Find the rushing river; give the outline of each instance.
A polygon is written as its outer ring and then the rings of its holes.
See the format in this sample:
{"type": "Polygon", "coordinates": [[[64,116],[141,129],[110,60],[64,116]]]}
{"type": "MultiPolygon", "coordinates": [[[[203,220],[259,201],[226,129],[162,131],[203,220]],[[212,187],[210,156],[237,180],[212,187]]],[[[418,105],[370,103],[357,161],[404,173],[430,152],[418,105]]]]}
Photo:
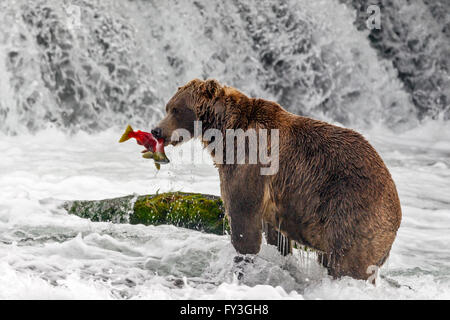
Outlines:
{"type": "MultiPolygon", "coordinates": [[[[217,236],[172,226],[123,225],[93,222],[57,210],[48,199],[99,199],[135,193],[146,194],[162,191],[177,190],[219,194],[218,175],[206,153],[202,163],[184,165],[176,148],[168,147],[167,152],[173,162],[157,172],[151,162],[139,157],[140,148],[133,143],[117,144],[120,130],[109,130],[93,135],[80,133],[70,137],[56,130],[45,130],[33,135],[26,134],[13,137],[2,136],[0,144],[0,298],[148,298],[163,299],[186,298],[293,298],[297,299],[334,298],[338,299],[351,298],[450,298],[450,160],[450,130],[433,124],[399,135],[389,134],[380,129],[369,131],[366,135],[385,159],[398,188],[403,210],[403,221],[389,259],[381,271],[382,277],[377,287],[354,279],[330,280],[311,254],[284,258],[272,246],[264,245],[254,264],[247,266],[243,280],[239,282],[234,278],[233,259],[235,252],[227,235],[217,236]]],[[[192,146],[197,154],[202,152],[199,141],[182,146],[185,157],[192,146]]]]}

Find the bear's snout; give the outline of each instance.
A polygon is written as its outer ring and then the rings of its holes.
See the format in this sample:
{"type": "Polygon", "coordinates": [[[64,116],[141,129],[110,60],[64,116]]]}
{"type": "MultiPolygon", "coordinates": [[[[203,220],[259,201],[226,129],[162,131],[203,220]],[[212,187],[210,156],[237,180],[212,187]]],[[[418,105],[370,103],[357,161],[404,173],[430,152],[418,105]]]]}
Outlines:
{"type": "Polygon", "coordinates": [[[162,129],[160,128],[155,128],[151,130],[151,134],[157,139],[163,138],[162,137],[162,129]]]}

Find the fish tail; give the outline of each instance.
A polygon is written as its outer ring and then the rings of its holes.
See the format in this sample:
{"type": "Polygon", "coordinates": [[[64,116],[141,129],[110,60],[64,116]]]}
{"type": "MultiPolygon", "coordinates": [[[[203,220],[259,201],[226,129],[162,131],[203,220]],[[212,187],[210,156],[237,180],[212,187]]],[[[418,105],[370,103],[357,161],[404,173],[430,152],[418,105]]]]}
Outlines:
{"type": "Polygon", "coordinates": [[[133,132],[132,126],[128,125],[125,131],[121,137],[119,141],[119,143],[125,142],[126,141],[131,138],[129,135],[129,134],[133,132]]]}

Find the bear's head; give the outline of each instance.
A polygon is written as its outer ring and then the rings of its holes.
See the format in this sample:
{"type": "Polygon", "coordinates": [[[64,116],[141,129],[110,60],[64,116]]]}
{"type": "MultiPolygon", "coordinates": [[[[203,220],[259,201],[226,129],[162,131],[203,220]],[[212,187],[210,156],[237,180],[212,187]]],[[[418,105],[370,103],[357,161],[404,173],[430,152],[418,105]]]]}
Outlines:
{"type": "MultiPolygon", "coordinates": [[[[194,79],[178,89],[174,96],[170,99],[166,106],[166,115],[151,132],[157,138],[163,138],[166,145],[170,144],[175,145],[182,142],[177,135],[173,136],[177,129],[182,129],[186,130],[190,133],[190,137],[194,137],[194,121],[199,120],[203,123],[208,122],[217,122],[222,116],[224,112],[223,108],[224,104],[221,98],[223,95],[223,87],[217,81],[212,79],[204,81],[198,79],[194,79]]],[[[214,125],[210,123],[210,126],[214,125]]]]}

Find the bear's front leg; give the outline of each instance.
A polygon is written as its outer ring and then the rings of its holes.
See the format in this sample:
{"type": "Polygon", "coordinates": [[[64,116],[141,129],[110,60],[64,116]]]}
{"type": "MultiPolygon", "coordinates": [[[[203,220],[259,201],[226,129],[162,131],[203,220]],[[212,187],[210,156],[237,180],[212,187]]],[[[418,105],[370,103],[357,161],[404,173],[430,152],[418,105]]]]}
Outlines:
{"type": "Polygon", "coordinates": [[[259,174],[259,167],[254,165],[242,165],[240,166],[228,166],[220,167],[219,171],[221,183],[221,195],[224,202],[226,212],[229,219],[231,230],[231,240],[234,247],[239,254],[257,254],[260,250],[262,234],[262,201],[265,176],[259,174]]]}

